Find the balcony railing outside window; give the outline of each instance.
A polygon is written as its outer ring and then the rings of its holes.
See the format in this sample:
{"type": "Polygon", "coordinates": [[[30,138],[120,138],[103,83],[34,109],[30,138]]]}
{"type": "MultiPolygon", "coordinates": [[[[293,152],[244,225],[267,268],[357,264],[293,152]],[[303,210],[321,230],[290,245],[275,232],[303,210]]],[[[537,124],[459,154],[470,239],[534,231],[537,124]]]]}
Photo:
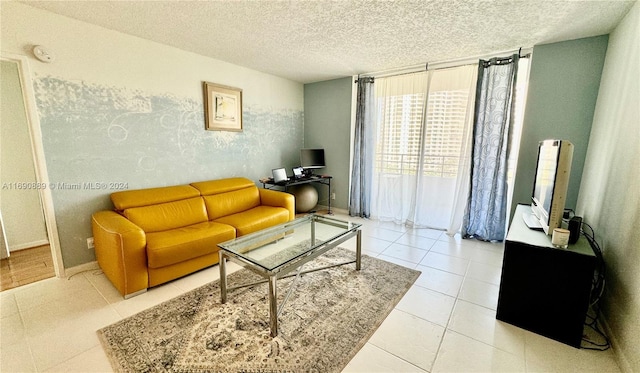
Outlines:
{"type": "MultiPolygon", "coordinates": [[[[376,173],[391,175],[417,175],[419,167],[419,156],[414,154],[398,153],[377,153],[376,158],[375,169],[376,173]]],[[[460,156],[451,156],[426,154],[423,159],[422,176],[428,176],[446,178],[456,178],[460,160],[460,156]]]]}
{"type": "Polygon", "coordinates": [[[376,153],[376,172],[386,174],[411,175],[417,175],[419,167],[421,141],[425,142],[426,153],[422,156],[422,175],[426,176],[446,178],[456,178],[461,155],[461,147],[465,124],[468,95],[468,91],[462,90],[449,90],[430,92],[426,114],[426,121],[423,122],[424,100],[424,94],[410,94],[399,96],[389,96],[380,101],[380,105],[384,105],[387,109],[380,111],[381,117],[378,136],[378,147],[376,153]]]}

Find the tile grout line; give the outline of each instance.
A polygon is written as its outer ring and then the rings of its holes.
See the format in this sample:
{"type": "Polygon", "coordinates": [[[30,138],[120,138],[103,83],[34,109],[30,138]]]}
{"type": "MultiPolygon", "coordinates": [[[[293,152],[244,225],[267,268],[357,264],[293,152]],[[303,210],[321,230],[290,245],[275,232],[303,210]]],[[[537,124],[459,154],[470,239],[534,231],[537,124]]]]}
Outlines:
{"type": "MultiPolygon", "coordinates": [[[[462,336],[483,344],[492,348],[508,354],[517,358],[522,359],[526,373],[526,339],[523,345],[524,350],[522,357],[516,355],[509,351],[505,350],[501,348],[477,339],[449,328],[449,324],[450,322],[458,302],[466,302],[489,310],[496,311],[481,304],[479,304],[459,298],[464,282],[467,278],[468,273],[471,261],[469,261],[463,282],[456,297],[456,300],[446,327],[444,332],[448,331],[462,336]]],[[[437,359],[440,349],[441,344],[438,349],[438,353],[436,355],[436,359],[437,359]]],[[[473,278],[468,279],[479,281],[473,278]]],[[[488,282],[481,281],[481,282],[486,283],[488,282]]]]}
{"type": "MultiPolygon", "coordinates": [[[[492,309],[476,303],[463,300],[460,296],[463,287],[467,279],[475,280],[485,284],[494,285],[493,283],[468,277],[470,268],[472,262],[490,266],[491,264],[481,262],[468,258],[454,256],[448,255],[450,254],[439,253],[450,257],[466,260],[467,262],[464,273],[462,282],[456,294],[454,304],[449,315],[446,325],[443,330],[443,334],[435,354],[435,358],[431,366],[432,371],[438,359],[445,335],[449,331],[471,339],[478,342],[517,357],[510,352],[476,339],[457,332],[449,328],[450,323],[457,305],[458,305],[459,301],[464,301],[477,306],[492,310],[492,309]]],[[[438,242],[444,242],[448,243],[450,241],[440,240],[442,233],[434,242],[425,255],[432,251],[433,245],[438,242]]],[[[377,346],[375,346],[386,352],[410,364],[412,363],[396,355],[377,346]]],[[[396,245],[398,242],[407,232],[402,232],[404,233],[391,243],[396,245]]],[[[423,288],[448,296],[451,296],[419,285],[413,285],[423,288]]],[[[433,324],[439,325],[415,315],[412,315],[433,324]]],[[[525,364],[525,371],[526,369],[526,356],[523,355],[523,361],[525,364]]],[[[481,248],[477,248],[484,251],[488,251],[481,248]]],[[[405,311],[399,310],[398,311],[406,313],[405,311]]],[[[405,246],[413,247],[414,246],[406,245],[405,246]]],[[[437,270],[442,270],[437,268],[433,268],[437,270]]],[[[442,272],[451,273],[447,271],[442,272]]],[[[438,253],[438,252],[433,251],[434,253],[438,253]]],[[[420,263],[416,264],[420,266],[420,263]]],[[[417,248],[422,250],[422,248],[417,248]]]]}
{"type": "MultiPolygon", "coordinates": [[[[445,327],[444,328],[444,332],[436,351],[435,358],[432,364],[431,369],[432,369],[436,362],[440,353],[445,334],[449,331],[471,339],[478,342],[517,357],[510,352],[476,339],[457,332],[449,328],[449,325],[453,317],[453,313],[460,300],[468,303],[491,310],[493,310],[483,305],[461,299],[460,296],[463,287],[467,279],[473,280],[490,285],[496,285],[490,282],[474,278],[468,277],[471,263],[478,263],[484,265],[492,265],[490,264],[481,262],[468,258],[453,256],[448,254],[440,253],[439,254],[448,256],[454,258],[462,259],[467,261],[464,273],[462,276],[463,279],[455,297],[453,297],[455,300],[445,327]]],[[[450,243],[448,240],[440,240],[442,233],[434,242],[431,247],[427,250],[427,254],[432,251],[432,247],[438,242],[450,243]]],[[[406,313],[435,325],[439,325],[430,321],[404,311],[396,309],[398,311],[406,313]]],[[[408,232],[403,232],[403,234],[390,243],[401,244],[397,242],[408,232]]],[[[411,363],[390,352],[383,349],[378,346],[375,346],[410,364],[411,363]]],[[[448,296],[450,295],[418,285],[413,285],[423,288],[448,296]]],[[[448,273],[452,273],[437,268],[433,268],[448,273]]],[[[489,251],[482,248],[476,248],[485,251],[489,251]]],[[[410,245],[406,245],[404,246],[415,247],[410,245]]],[[[526,368],[526,359],[525,362],[525,370],[526,368]]],[[[416,248],[423,250],[422,248],[416,248]]],[[[419,262],[417,265],[421,265],[419,262]]],[[[434,251],[433,251],[435,253],[439,253],[434,251]]],[[[432,267],[426,266],[432,268],[432,267]]]]}
{"type": "Polygon", "coordinates": [[[15,299],[15,294],[12,294],[18,310],[18,313],[22,327],[30,358],[31,365],[33,368],[35,372],[39,372],[39,370],[36,364],[31,341],[28,335],[27,335],[25,323],[24,319],[23,310],[19,307],[16,297],[15,299]]]}
{"type": "Polygon", "coordinates": [[[455,297],[455,301],[448,319],[446,325],[445,325],[443,334],[437,349],[435,358],[432,367],[432,371],[440,355],[440,352],[445,336],[450,329],[453,333],[454,331],[449,328],[450,323],[457,305],[460,299],[459,297],[467,275],[470,264],[470,261],[466,267],[462,282],[455,297]]]}
{"type": "Polygon", "coordinates": [[[396,358],[405,362],[410,365],[415,367],[425,372],[431,372],[428,370],[426,370],[415,364],[399,356],[394,353],[383,348],[375,344],[368,341],[366,343],[371,345],[380,350],[396,358]]]}

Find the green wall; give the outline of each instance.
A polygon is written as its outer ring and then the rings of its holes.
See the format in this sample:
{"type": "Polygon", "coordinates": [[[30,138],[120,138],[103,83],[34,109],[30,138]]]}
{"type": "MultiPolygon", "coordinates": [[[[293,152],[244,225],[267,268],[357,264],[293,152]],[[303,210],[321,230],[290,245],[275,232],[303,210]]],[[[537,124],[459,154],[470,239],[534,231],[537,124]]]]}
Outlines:
{"type": "Polygon", "coordinates": [[[535,173],[538,141],[550,138],[568,140],[574,144],[573,160],[566,204],[566,208],[576,209],[577,200],[599,86],[607,47],[608,35],[535,46],[532,57],[527,98],[511,210],[512,215],[518,203],[529,204],[535,173]]]}
{"type": "MultiPolygon", "coordinates": [[[[304,85],[304,147],[309,148],[324,148],[327,167],[320,172],[333,176],[332,183],[332,190],[336,195],[336,199],[332,203],[332,207],[348,209],[350,144],[351,140],[351,121],[352,79],[349,77],[304,85]]],[[[319,204],[326,204],[328,198],[326,188],[319,188],[319,204]]]]}
{"type": "MultiPolygon", "coordinates": [[[[575,146],[566,207],[575,209],[579,190],[603,65],[607,48],[608,35],[535,46],[531,66],[527,99],[514,188],[512,213],[518,203],[529,203],[535,171],[538,141],[553,138],[570,140],[575,146]]],[[[350,131],[352,78],[339,79],[304,85],[304,147],[325,147],[327,167],[323,172],[333,175],[336,195],[335,207],[348,208],[349,151],[351,135],[350,131]]],[[[321,193],[320,200],[327,197],[321,193]]]]}

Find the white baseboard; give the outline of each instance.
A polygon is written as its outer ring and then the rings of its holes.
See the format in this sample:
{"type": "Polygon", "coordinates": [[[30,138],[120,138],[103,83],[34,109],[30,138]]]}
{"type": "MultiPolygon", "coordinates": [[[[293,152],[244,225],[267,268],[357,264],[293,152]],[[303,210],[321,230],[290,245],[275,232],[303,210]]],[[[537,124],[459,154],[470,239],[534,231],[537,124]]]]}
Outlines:
{"type": "Polygon", "coordinates": [[[17,245],[10,246],[9,251],[12,252],[32,248],[49,244],[49,240],[43,239],[45,240],[40,240],[21,244],[17,245]]]}
{"type": "Polygon", "coordinates": [[[610,327],[605,317],[601,314],[600,320],[604,329],[604,331],[609,338],[612,349],[617,362],[619,367],[623,373],[633,373],[629,360],[622,349],[616,347],[619,346],[618,340],[615,334],[610,327]]]}
{"type": "MultiPolygon", "coordinates": [[[[348,210],[339,208],[332,207],[332,209],[331,209],[333,213],[337,213],[344,214],[348,215],[348,210]]],[[[328,210],[328,206],[319,204],[316,206],[316,210],[320,211],[323,210],[328,210]]]]}
{"type": "Polygon", "coordinates": [[[69,278],[80,273],[88,271],[96,270],[100,270],[100,268],[96,260],[91,262],[87,263],[65,269],[65,277],[69,278]]]}

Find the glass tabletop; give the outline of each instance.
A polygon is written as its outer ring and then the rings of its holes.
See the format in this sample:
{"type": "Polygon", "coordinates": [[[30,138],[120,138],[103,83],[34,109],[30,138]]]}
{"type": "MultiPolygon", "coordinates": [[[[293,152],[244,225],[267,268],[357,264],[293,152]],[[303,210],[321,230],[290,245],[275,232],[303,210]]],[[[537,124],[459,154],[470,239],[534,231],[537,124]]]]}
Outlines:
{"type": "Polygon", "coordinates": [[[361,224],[337,219],[325,216],[311,214],[287,223],[272,227],[227,241],[218,245],[222,249],[266,270],[272,271],[286,264],[294,262],[328,243],[335,241],[360,228],[361,224]]]}

